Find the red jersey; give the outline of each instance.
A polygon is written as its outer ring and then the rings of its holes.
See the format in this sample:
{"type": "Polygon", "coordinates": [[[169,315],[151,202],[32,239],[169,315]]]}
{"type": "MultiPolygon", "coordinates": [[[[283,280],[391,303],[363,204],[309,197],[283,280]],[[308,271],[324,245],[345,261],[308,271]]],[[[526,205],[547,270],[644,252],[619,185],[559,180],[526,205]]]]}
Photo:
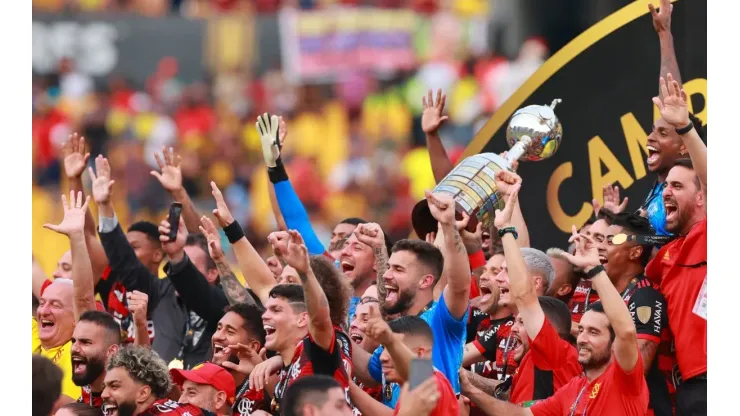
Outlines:
{"type": "MultiPolygon", "coordinates": [[[[458,400],[454,392],[450,383],[447,379],[441,372],[434,370],[434,375],[436,379],[439,393],[439,399],[435,407],[430,414],[430,416],[441,416],[458,415],[460,414],[458,400]]],[[[398,414],[401,403],[399,399],[394,410],[393,415],[394,416],[398,414]]]]}
{"type": "Polygon", "coordinates": [[[568,306],[571,311],[572,321],[579,323],[588,306],[598,301],[599,297],[595,290],[592,289],[592,284],[590,280],[581,279],[575,290],[573,295],[569,301],[568,306]]]}
{"type": "Polygon", "coordinates": [[[329,350],[324,350],[315,343],[309,334],[296,346],[291,364],[280,370],[271,405],[272,415],[280,416],[280,403],[287,387],[298,378],[313,375],[325,375],[334,377],[344,390],[349,404],[349,376],[347,372],[342,350],[345,342],[349,344],[349,338],[335,328],[333,339],[329,350]]]}
{"type": "Polygon", "coordinates": [[[525,402],[543,400],[550,397],[573,378],[583,374],[582,368],[578,361],[578,354],[575,348],[560,337],[547,319],[544,319],[543,326],[534,340],[529,339],[529,350],[524,356],[513,377],[510,398],[511,403],[520,404],[525,402]]]}
{"type": "Polygon", "coordinates": [[[707,218],[705,217],[684,236],[680,236],[663,247],[648,265],[646,269],[646,276],[659,285],[661,292],[666,299],[670,328],[675,337],[676,356],[683,381],[707,372],[707,218]]]}
{"type": "Polygon", "coordinates": [[[513,316],[509,316],[501,319],[492,320],[488,316],[482,321],[477,331],[473,344],[478,350],[488,361],[475,364],[473,372],[490,379],[504,380],[514,374],[519,364],[514,359],[513,351],[516,347],[515,342],[510,335],[513,326],[515,321],[513,316]]]}
{"type": "MultiPolygon", "coordinates": [[[[108,266],[103,273],[96,287],[96,292],[99,293],[108,311],[120,325],[122,343],[126,344],[130,344],[134,342],[136,329],[133,321],[133,317],[128,310],[126,294],[127,290],[119,280],[115,279],[109,279],[111,270],[108,266]]],[[[150,343],[153,344],[155,334],[154,323],[148,315],[147,326],[149,334],[150,343]]]]}
{"type": "Polygon", "coordinates": [[[91,385],[87,385],[82,387],[81,391],[81,395],[77,401],[79,403],[83,403],[88,405],[92,407],[100,409],[103,403],[102,396],[102,392],[92,392],[91,385]]]}
{"type": "Polygon", "coordinates": [[[257,390],[249,387],[249,379],[247,378],[237,390],[237,397],[232,407],[232,416],[248,416],[257,410],[270,411],[269,401],[265,394],[264,390],[257,390]]]}
{"type": "Polygon", "coordinates": [[[614,358],[603,374],[590,382],[582,375],[573,379],[559,390],[550,398],[534,405],[531,409],[534,416],[556,416],[571,415],[575,416],[594,415],[610,415],[641,416],[645,415],[648,409],[648,390],[643,371],[642,355],[638,353],[638,360],[631,372],[626,372],[620,367],[614,358]]]}
{"type": "Polygon", "coordinates": [[[173,416],[177,415],[186,416],[217,416],[216,414],[198,407],[188,404],[179,403],[166,398],[155,401],[148,409],[138,415],[143,416],[155,416],[162,415],[173,416]]]}
{"type": "Polygon", "coordinates": [[[374,387],[367,387],[355,376],[353,376],[353,382],[361,389],[371,397],[377,401],[382,402],[382,391],[383,389],[381,385],[374,387]]]}

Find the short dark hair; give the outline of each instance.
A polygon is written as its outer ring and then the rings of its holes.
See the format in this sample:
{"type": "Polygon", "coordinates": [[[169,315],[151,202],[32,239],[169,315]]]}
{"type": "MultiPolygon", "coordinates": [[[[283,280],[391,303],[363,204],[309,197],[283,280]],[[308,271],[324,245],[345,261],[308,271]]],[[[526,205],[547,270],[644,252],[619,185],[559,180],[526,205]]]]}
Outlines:
{"type": "Polygon", "coordinates": [[[63,373],[61,369],[55,365],[52,361],[45,357],[34,354],[32,360],[32,416],[48,416],[61,394],[63,373]]]}
{"type": "Polygon", "coordinates": [[[341,388],[340,384],[333,378],[325,375],[310,375],[312,376],[302,377],[297,379],[287,388],[281,402],[280,409],[282,415],[287,416],[303,416],[302,407],[306,404],[312,404],[320,408],[325,404],[328,398],[328,390],[335,388],[341,388]]]}
{"type": "Polygon", "coordinates": [[[412,336],[419,336],[427,339],[430,343],[434,343],[434,335],[428,323],[418,316],[402,316],[388,323],[389,326],[394,333],[402,334],[412,336]]]}
{"type": "Polygon", "coordinates": [[[244,322],[243,327],[249,334],[252,337],[259,342],[262,347],[265,343],[266,333],[262,321],[262,315],[264,310],[256,305],[244,303],[236,303],[226,308],[225,313],[232,312],[240,316],[244,322]]]}
{"type": "Polygon", "coordinates": [[[562,338],[567,339],[571,329],[571,314],[569,309],[565,303],[557,298],[546,296],[540,296],[538,298],[540,306],[549,322],[562,338]]]}
{"type": "MultiPolygon", "coordinates": [[[[692,160],[689,158],[680,158],[675,161],[672,168],[678,166],[694,171],[694,166],[692,160]]],[[[698,190],[702,188],[700,180],[696,173],[694,176],[694,183],[698,190]]]]}
{"type": "Polygon", "coordinates": [[[149,241],[156,245],[157,247],[161,247],[161,243],[159,239],[160,235],[157,225],[153,223],[146,221],[140,221],[133,224],[128,228],[127,232],[140,232],[146,235],[149,241]]]}
{"type": "Polygon", "coordinates": [[[64,409],[68,410],[77,416],[102,416],[103,414],[101,410],[84,403],[69,403],[59,408],[59,410],[64,409]]]}
{"type": "Polygon", "coordinates": [[[368,222],[360,218],[354,217],[344,218],[340,223],[341,224],[345,224],[354,225],[356,226],[360,224],[362,224],[368,222]]]}
{"type": "MultiPolygon", "coordinates": [[[[648,219],[632,212],[626,212],[614,213],[607,209],[602,208],[599,213],[599,218],[603,219],[610,225],[615,225],[621,227],[628,232],[635,235],[653,235],[655,232],[648,219]]],[[[652,251],[654,246],[647,244],[641,245],[643,252],[640,260],[642,266],[646,267],[651,257],[652,251]]]]}
{"type": "Polygon", "coordinates": [[[323,255],[310,256],[310,266],[313,271],[315,276],[324,292],[328,302],[330,310],[330,314],[333,325],[342,327],[346,326],[347,317],[349,305],[349,300],[351,296],[351,290],[346,277],[342,275],[339,269],[323,255]]]}
{"type": "Polygon", "coordinates": [[[282,298],[288,302],[296,313],[305,312],[306,308],[304,294],[302,287],[296,284],[278,284],[271,289],[269,293],[269,298],[282,298]]]}
{"type": "MultiPolygon", "coordinates": [[[[597,301],[591,304],[590,304],[586,310],[586,312],[591,311],[599,313],[606,315],[601,301],[597,301]]],[[[612,342],[615,340],[616,336],[613,328],[611,324],[611,322],[608,323],[608,327],[610,334],[610,341],[612,342]]]]}
{"type": "Polygon", "coordinates": [[[90,322],[95,324],[104,329],[106,333],[106,338],[109,345],[115,345],[121,343],[121,329],[120,325],[110,313],[94,310],[90,310],[83,313],[80,317],[78,322],[90,322]]]}
{"type": "Polygon", "coordinates": [[[209,253],[208,245],[208,241],[206,237],[201,233],[193,233],[188,235],[186,239],[185,246],[195,246],[199,248],[204,251],[207,260],[206,269],[211,270],[216,269],[216,263],[211,257],[209,253]]]}
{"type": "Polygon", "coordinates": [[[391,253],[394,253],[402,251],[409,251],[415,254],[419,262],[429,269],[434,278],[434,285],[436,285],[441,277],[444,266],[444,259],[440,250],[432,244],[425,242],[427,241],[403,239],[396,242],[392,249],[391,253]]]}

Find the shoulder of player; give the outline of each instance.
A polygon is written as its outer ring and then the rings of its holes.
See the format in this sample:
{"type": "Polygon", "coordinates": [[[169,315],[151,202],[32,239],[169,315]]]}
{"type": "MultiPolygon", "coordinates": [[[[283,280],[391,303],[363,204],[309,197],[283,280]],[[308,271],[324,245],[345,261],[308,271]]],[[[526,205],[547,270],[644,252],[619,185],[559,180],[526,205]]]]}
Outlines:
{"type": "Polygon", "coordinates": [[[647,279],[642,279],[638,284],[634,292],[629,300],[629,305],[633,305],[637,306],[646,305],[653,306],[657,302],[665,302],[665,299],[661,292],[654,287],[647,279]],[[646,282],[647,284],[642,285],[642,282],[646,282]]]}

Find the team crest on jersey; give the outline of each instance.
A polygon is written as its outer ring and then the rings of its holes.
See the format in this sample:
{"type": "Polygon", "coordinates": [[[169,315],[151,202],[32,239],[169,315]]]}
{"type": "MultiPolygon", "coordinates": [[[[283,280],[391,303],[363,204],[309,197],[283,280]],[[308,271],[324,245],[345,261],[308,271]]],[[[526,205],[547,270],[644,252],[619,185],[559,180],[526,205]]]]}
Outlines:
{"type": "Polygon", "coordinates": [[[596,383],[593,388],[590,394],[590,399],[595,399],[597,396],[599,392],[600,388],[600,383],[596,383]]]}
{"type": "Polygon", "coordinates": [[[239,412],[240,416],[246,416],[250,415],[253,411],[254,405],[254,401],[245,398],[245,399],[240,400],[240,401],[237,406],[237,411],[239,412]]]}
{"type": "Polygon", "coordinates": [[[636,311],[638,319],[642,324],[646,324],[650,319],[652,312],[652,308],[649,306],[641,306],[636,309],[636,311]]]}

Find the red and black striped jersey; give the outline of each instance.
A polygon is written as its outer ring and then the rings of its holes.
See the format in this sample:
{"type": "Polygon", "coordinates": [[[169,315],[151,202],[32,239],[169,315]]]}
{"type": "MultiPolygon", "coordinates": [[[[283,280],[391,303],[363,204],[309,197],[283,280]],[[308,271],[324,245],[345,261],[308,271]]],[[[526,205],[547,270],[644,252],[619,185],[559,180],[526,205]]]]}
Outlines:
{"type": "Polygon", "coordinates": [[[249,387],[249,379],[246,379],[238,391],[238,393],[245,389],[243,393],[237,397],[232,408],[233,411],[232,416],[248,416],[257,410],[270,411],[270,404],[268,398],[265,394],[264,390],[257,390],[249,387]]]}
{"type": "Polygon", "coordinates": [[[477,363],[474,367],[474,372],[490,379],[503,380],[513,375],[518,365],[514,358],[513,350],[515,349],[516,343],[511,336],[511,330],[515,321],[513,316],[509,316],[501,319],[492,320],[488,316],[481,322],[477,331],[473,344],[486,359],[485,362],[477,363]]]}
{"type": "Polygon", "coordinates": [[[92,407],[100,409],[103,403],[102,396],[102,392],[92,392],[91,385],[87,385],[82,387],[81,391],[81,395],[77,401],[79,403],[84,403],[92,407]]]}
{"type": "Polygon", "coordinates": [[[148,409],[138,415],[143,416],[156,416],[163,415],[172,416],[176,415],[185,416],[217,416],[216,414],[193,405],[189,404],[178,403],[178,402],[166,398],[155,401],[148,409]]]}

